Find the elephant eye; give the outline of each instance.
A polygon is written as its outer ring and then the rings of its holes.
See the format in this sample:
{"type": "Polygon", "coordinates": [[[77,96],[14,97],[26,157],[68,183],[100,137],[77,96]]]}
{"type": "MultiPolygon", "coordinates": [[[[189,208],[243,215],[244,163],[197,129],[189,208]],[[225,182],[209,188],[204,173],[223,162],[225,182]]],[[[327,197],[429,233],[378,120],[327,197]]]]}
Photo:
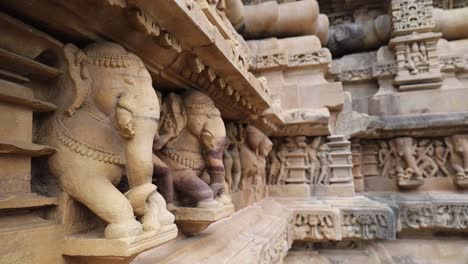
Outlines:
{"type": "Polygon", "coordinates": [[[125,78],[124,81],[126,83],[133,86],[135,85],[134,82],[133,82],[130,80],[125,78]]]}

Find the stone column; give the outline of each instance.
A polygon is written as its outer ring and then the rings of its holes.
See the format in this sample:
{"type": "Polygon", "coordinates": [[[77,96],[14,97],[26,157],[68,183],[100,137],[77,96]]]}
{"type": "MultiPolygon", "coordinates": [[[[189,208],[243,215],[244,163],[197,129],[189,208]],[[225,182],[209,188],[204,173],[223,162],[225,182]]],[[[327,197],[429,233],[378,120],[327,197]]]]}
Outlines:
{"type": "Polygon", "coordinates": [[[355,191],[359,193],[365,192],[364,191],[364,182],[363,175],[361,172],[361,146],[359,141],[361,141],[358,139],[355,139],[351,140],[351,149],[353,165],[353,170],[352,168],[353,174],[355,191]]]}

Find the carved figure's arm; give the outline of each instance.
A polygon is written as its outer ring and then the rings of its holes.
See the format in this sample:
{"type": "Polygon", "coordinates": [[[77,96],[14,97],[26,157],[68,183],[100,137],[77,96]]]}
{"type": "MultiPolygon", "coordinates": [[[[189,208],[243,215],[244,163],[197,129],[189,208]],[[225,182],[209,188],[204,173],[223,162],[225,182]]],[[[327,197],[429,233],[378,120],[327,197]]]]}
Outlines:
{"type": "Polygon", "coordinates": [[[210,176],[210,185],[213,191],[215,196],[222,194],[224,192],[224,188],[225,170],[223,162],[223,152],[225,141],[225,139],[220,140],[215,138],[213,134],[209,130],[203,129],[200,136],[201,141],[205,149],[205,156],[208,166],[207,171],[210,176]]]}

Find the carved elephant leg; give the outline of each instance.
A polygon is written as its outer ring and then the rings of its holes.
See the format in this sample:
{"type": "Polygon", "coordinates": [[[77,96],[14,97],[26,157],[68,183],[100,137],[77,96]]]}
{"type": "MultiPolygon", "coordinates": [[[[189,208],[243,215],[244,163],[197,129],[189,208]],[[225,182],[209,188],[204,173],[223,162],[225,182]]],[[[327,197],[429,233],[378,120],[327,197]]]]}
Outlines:
{"type": "Polygon", "coordinates": [[[162,195],[168,204],[172,204],[174,199],[173,180],[170,169],[158,156],[154,155],[153,156],[154,172],[157,178],[157,182],[159,190],[159,191],[162,195]]]}
{"type": "Polygon", "coordinates": [[[181,170],[173,171],[173,175],[175,188],[187,195],[197,203],[197,207],[215,207],[219,205],[214,199],[214,195],[213,191],[207,183],[206,183],[197,176],[196,172],[190,169],[181,170]]]}
{"type": "Polygon", "coordinates": [[[95,175],[92,171],[81,177],[76,177],[77,173],[84,173],[77,170],[69,170],[69,172],[61,175],[61,185],[73,198],[82,203],[98,216],[109,224],[105,230],[105,238],[120,238],[138,235],[143,232],[141,224],[135,220],[132,206],[125,196],[104,176],[100,175],[95,175]],[[80,185],[80,189],[75,187],[80,185]]]}
{"type": "Polygon", "coordinates": [[[233,160],[230,152],[226,150],[225,149],[223,156],[223,161],[225,169],[225,174],[226,184],[227,186],[226,191],[231,190],[232,186],[232,180],[233,182],[232,174],[233,160]]]}
{"type": "Polygon", "coordinates": [[[235,148],[231,153],[233,161],[232,168],[233,185],[232,187],[233,191],[238,191],[240,182],[241,180],[241,164],[239,156],[239,152],[237,148],[235,148]]]}

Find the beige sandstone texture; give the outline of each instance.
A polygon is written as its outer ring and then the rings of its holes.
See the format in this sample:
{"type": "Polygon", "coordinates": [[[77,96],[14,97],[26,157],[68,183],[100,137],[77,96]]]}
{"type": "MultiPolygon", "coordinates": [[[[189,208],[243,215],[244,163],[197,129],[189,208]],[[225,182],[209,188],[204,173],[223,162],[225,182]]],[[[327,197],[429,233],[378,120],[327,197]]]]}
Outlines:
{"type": "Polygon", "coordinates": [[[357,263],[388,264],[468,264],[468,32],[468,0],[88,0],[72,1],[50,0],[2,0],[0,8],[0,264],[84,264],[217,263],[276,264],[298,263],[349,264],[357,263]]]}

